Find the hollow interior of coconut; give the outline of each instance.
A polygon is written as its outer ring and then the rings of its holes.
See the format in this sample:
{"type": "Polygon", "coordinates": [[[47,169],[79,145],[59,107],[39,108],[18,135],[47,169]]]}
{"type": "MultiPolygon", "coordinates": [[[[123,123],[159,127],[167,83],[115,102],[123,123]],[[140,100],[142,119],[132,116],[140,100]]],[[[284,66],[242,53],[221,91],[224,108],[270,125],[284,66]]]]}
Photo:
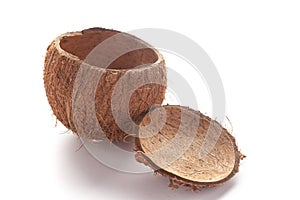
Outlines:
{"type": "Polygon", "coordinates": [[[63,37],[60,41],[60,45],[61,49],[68,53],[73,55],[89,64],[100,67],[103,67],[109,69],[131,69],[142,65],[155,63],[158,59],[158,52],[154,49],[148,44],[137,38],[128,34],[112,30],[104,29],[98,29],[92,30],[84,32],[84,34],[78,33],[73,33],[73,35],[67,35],[63,37]],[[110,62],[108,66],[103,66],[103,64],[106,60],[110,62]],[[116,58],[110,56],[118,54],[120,55],[116,58]]]}

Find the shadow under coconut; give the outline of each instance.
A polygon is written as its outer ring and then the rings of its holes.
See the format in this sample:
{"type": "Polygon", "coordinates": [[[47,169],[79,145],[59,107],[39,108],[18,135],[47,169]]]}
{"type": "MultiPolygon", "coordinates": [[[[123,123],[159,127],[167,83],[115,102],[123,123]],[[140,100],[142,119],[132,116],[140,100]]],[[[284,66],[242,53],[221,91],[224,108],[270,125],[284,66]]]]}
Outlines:
{"type": "Polygon", "coordinates": [[[235,178],[221,186],[215,188],[205,189],[198,191],[188,191],[188,188],[184,187],[179,187],[179,189],[173,189],[168,187],[169,182],[168,179],[159,175],[155,176],[151,173],[137,174],[122,173],[108,167],[98,161],[91,156],[83,146],[79,151],[76,151],[81,143],[79,139],[73,136],[67,138],[59,150],[58,155],[60,162],[59,172],[66,184],[75,189],[80,189],[80,191],[88,192],[97,199],[102,196],[103,197],[104,193],[113,195],[114,196],[119,196],[123,199],[141,199],[145,200],[162,199],[162,200],[167,199],[178,200],[187,199],[191,200],[200,198],[214,200],[221,199],[230,189],[234,187],[237,178],[235,178]]]}

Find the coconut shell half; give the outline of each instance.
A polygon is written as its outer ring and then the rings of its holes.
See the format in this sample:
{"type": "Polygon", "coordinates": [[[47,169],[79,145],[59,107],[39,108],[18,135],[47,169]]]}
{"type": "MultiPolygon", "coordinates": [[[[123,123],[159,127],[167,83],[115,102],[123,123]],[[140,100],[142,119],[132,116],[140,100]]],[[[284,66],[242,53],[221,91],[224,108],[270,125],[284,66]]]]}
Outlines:
{"type": "Polygon", "coordinates": [[[218,186],[222,184],[231,178],[238,172],[240,160],[245,157],[239,151],[233,136],[217,122],[202,114],[198,111],[193,110],[186,107],[178,106],[160,106],[150,111],[142,120],[140,124],[139,138],[136,138],[136,160],[152,168],[157,173],[169,178],[171,187],[179,187],[175,183],[195,189],[218,186]]]}
{"type": "Polygon", "coordinates": [[[44,84],[49,103],[55,115],[60,122],[69,129],[78,135],[87,139],[96,140],[101,140],[105,134],[112,141],[122,141],[128,136],[136,136],[140,119],[153,105],[161,104],[164,98],[166,86],[166,69],[163,57],[159,52],[150,45],[138,38],[129,34],[117,31],[100,28],[93,28],[77,32],[66,33],[56,38],[48,47],[45,59],[44,74],[44,84]]]}

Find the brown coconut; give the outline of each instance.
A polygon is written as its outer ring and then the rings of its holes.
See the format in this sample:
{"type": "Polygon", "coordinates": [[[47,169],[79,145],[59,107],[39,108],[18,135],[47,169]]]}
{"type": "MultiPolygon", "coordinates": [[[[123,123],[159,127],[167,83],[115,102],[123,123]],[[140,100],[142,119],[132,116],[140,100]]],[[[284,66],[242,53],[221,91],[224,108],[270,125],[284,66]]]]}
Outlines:
{"type": "Polygon", "coordinates": [[[140,39],[128,34],[117,31],[100,28],[93,28],[77,32],[73,32],[64,34],[56,38],[48,47],[45,60],[44,77],[44,83],[49,103],[55,115],[60,122],[79,136],[94,140],[103,139],[104,134],[112,141],[122,141],[128,136],[136,136],[139,122],[142,116],[155,104],[161,104],[164,98],[166,86],[166,69],[163,57],[159,52],[150,45],[140,39]],[[102,45],[100,49],[98,45],[102,45]]]}
{"type": "Polygon", "coordinates": [[[218,186],[222,184],[231,178],[238,172],[240,160],[245,157],[239,151],[233,136],[217,122],[202,114],[198,111],[193,110],[186,107],[169,106],[158,107],[150,111],[142,120],[140,124],[139,138],[136,138],[136,160],[152,168],[155,172],[164,176],[170,179],[170,186],[177,188],[176,184],[187,186],[194,190],[202,188],[218,186]]]}

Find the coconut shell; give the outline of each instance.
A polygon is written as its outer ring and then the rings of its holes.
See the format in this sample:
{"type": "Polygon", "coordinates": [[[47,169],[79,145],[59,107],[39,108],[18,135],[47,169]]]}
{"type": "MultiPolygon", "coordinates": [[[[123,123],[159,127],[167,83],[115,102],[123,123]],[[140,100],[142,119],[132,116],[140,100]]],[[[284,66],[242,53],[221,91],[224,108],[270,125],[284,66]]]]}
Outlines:
{"type": "Polygon", "coordinates": [[[122,141],[128,136],[134,136],[137,134],[138,126],[142,116],[154,105],[161,104],[164,98],[166,86],[166,69],[163,57],[159,52],[150,45],[143,41],[129,34],[117,31],[100,28],[93,28],[77,32],[73,32],[64,34],[56,38],[48,47],[45,59],[44,72],[44,84],[48,100],[54,114],[63,125],[78,135],[85,138],[95,140],[103,139],[104,134],[112,141],[122,141]]]}
{"type": "Polygon", "coordinates": [[[136,160],[152,168],[155,172],[164,176],[170,179],[170,186],[174,188],[178,187],[175,183],[189,187],[194,190],[202,188],[213,187],[220,185],[227,181],[237,173],[239,169],[240,160],[245,157],[239,151],[233,136],[217,122],[204,115],[199,112],[186,107],[178,106],[160,106],[150,111],[142,120],[140,124],[139,138],[136,138],[136,160]]]}

